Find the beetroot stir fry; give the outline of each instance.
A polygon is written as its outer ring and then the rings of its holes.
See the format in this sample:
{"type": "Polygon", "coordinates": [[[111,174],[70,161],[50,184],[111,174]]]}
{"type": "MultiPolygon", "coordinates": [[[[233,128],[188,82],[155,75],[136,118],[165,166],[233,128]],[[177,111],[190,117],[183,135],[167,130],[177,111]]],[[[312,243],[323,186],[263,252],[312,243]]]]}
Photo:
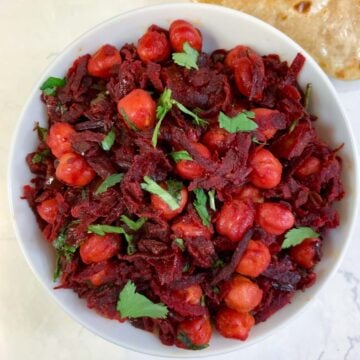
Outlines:
{"type": "Polygon", "coordinates": [[[331,204],[345,196],[341,180],[341,162],[335,150],[318,137],[313,125],[316,118],[308,112],[311,84],[303,92],[296,80],[306,59],[299,53],[290,66],[275,54],[262,56],[243,44],[228,51],[217,50],[210,54],[202,52],[202,35],[191,23],[176,19],[168,31],[153,25],[135,44],[126,44],[119,49],[106,43],[92,55],[84,55],[75,60],[64,79],[51,77],[41,86],[42,98],[48,114],[48,130],[37,125],[40,146],[27,156],[27,163],[36,177],[24,189],[24,195],[34,212],[46,240],[54,246],[57,256],[54,278],[58,289],[72,289],[101,315],[121,322],[127,320],[134,326],[157,334],[163,344],[196,350],[207,346],[215,328],[223,337],[246,340],[253,325],[263,321],[290,302],[296,291],[312,286],[317,279],[313,268],[321,258],[321,248],[327,230],[340,224],[338,214],[331,204]]]}

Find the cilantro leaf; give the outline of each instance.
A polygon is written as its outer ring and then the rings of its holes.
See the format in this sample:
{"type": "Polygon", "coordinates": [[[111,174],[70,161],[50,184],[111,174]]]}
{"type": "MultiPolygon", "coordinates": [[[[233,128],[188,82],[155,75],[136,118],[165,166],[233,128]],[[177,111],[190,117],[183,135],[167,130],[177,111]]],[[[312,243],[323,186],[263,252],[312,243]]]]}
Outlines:
{"type": "Polygon", "coordinates": [[[40,126],[39,127],[39,123],[36,123],[36,127],[35,128],[37,131],[38,136],[41,141],[45,141],[47,136],[48,131],[47,129],[40,126]]]}
{"type": "Polygon", "coordinates": [[[191,117],[192,117],[193,121],[194,124],[199,126],[204,127],[207,125],[207,121],[206,121],[201,118],[195,113],[186,108],[186,107],[177,101],[175,100],[173,100],[174,105],[176,105],[177,106],[179,110],[188,115],[191,117]]]}
{"type": "Polygon", "coordinates": [[[53,275],[53,282],[56,282],[59,278],[61,274],[61,258],[58,253],[56,254],[55,269],[53,275]]]}
{"type": "Polygon", "coordinates": [[[258,140],[254,135],[251,140],[252,140],[253,143],[260,145],[266,145],[266,141],[262,142],[258,140]]]}
{"type": "Polygon", "coordinates": [[[109,225],[97,224],[93,224],[88,226],[88,232],[90,233],[94,233],[98,235],[103,236],[107,234],[105,233],[123,234],[126,233],[124,229],[122,227],[109,225]]]}
{"type": "Polygon", "coordinates": [[[104,140],[101,143],[101,147],[102,145],[103,150],[108,151],[110,150],[113,145],[115,141],[116,135],[114,130],[112,128],[109,133],[105,136],[104,140]]]}
{"type": "Polygon", "coordinates": [[[179,53],[173,53],[172,56],[173,62],[180,66],[182,66],[188,69],[198,69],[197,60],[198,62],[199,53],[196,49],[192,48],[188,42],[183,43],[183,52],[179,53]]]}
{"type": "Polygon", "coordinates": [[[184,240],[180,238],[176,238],[174,241],[175,244],[183,251],[185,251],[185,247],[184,240]]]}
{"type": "Polygon", "coordinates": [[[34,155],[31,160],[33,164],[41,163],[46,157],[50,155],[50,151],[49,149],[45,149],[45,150],[39,152],[34,155]]]}
{"type": "Polygon", "coordinates": [[[159,120],[163,119],[171,108],[172,108],[172,100],[171,95],[172,97],[172,92],[169,88],[165,88],[158,101],[158,104],[156,110],[156,115],[159,120]]]}
{"type": "MultiPolygon", "coordinates": [[[[179,208],[179,204],[176,198],[168,191],[164,189],[148,176],[144,176],[144,181],[141,185],[142,189],[158,196],[166,203],[168,204],[171,210],[175,210],[179,208]]],[[[168,181],[168,185],[169,187],[169,183],[168,181]]]]}
{"type": "Polygon", "coordinates": [[[312,84],[310,83],[309,82],[306,86],[304,97],[304,108],[307,110],[310,104],[311,95],[312,91],[312,84]]]}
{"type": "Polygon", "coordinates": [[[100,185],[95,192],[96,195],[103,193],[103,192],[107,191],[107,189],[121,182],[122,179],[124,175],[121,173],[116,173],[118,174],[113,174],[107,177],[100,185]]]}
{"type": "Polygon", "coordinates": [[[194,206],[203,223],[206,227],[210,225],[210,221],[211,219],[206,206],[207,202],[207,197],[203,189],[194,189],[193,191],[195,194],[196,198],[193,203],[194,206]]]}
{"type": "Polygon", "coordinates": [[[220,259],[216,259],[218,260],[215,260],[212,266],[212,268],[216,269],[217,268],[223,268],[225,265],[224,261],[220,259]]]}
{"type": "Polygon", "coordinates": [[[320,236],[320,234],[319,234],[314,231],[309,227],[300,227],[298,228],[294,228],[288,231],[285,235],[285,239],[282,244],[282,249],[285,249],[290,247],[295,246],[301,243],[306,239],[311,238],[316,238],[320,236]]]}
{"type": "Polygon", "coordinates": [[[193,159],[189,153],[185,150],[180,150],[182,151],[172,152],[171,151],[170,155],[176,163],[182,160],[193,160],[193,159]]]}
{"type": "Polygon", "coordinates": [[[130,128],[135,131],[139,131],[138,127],[136,127],[136,125],[132,122],[123,108],[121,108],[119,109],[123,119],[129,128],[130,128]]]}
{"type": "Polygon", "coordinates": [[[154,129],[152,137],[152,143],[154,147],[156,147],[162,121],[163,121],[166,115],[171,109],[174,105],[182,112],[192,117],[194,125],[198,125],[203,127],[207,125],[207,122],[201,118],[194,112],[188,109],[183,105],[176,100],[172,98],[172,91],[166,87],[164,91],[158,101],[157,109],[156,110],[156,114],[158,121],[154,129]]]}
{"type": "Polygon", "coordinates": [[[167,192],[174,198],[175,198],[178,203],[179,204],[181,200],[181,190],[183,189],[183,185],[182,182],[175,180],[171,180],[171,179],[166,181],[167,188],[167,192]]]}
{"type": "Polygon", "coordinates": [[[105,92],[106,91],[102,91],[98,93],[97,96],[90,101],[90,105],[92,106],[102,101],[106,100],[107,96],[105,92]]]}
{"type": "Polygon", "coordinates": [[[130,218],[125,215],[120,216],[120,220],[126,224],[130,229],[134,231],[138,231],[145,223],[147,220],[147,218],[140,217],[140,218],[135,221],[131,220],[130,218]]]}
{"type": "Polygon", "coordinates": [[[127,253],[130,255],[134,253],[135,251],[135,246],[133,242],[133,236],[127,233],[123,228],[123,227],[108,225],[97,224],[93,224],[88,226],[88,233],[94,233],[101,236],[105,236],[107,232],[108,233],[120,234],[124,235],[125,239],[126,240],[128,245],[127,249],[127,253]]]}
{"type": "Polygon", "coordinates": [[[57,238],[53,241],[53,245],[58,252],[62,255],[65,256],[68,261],[69,261],[78,248],[74,245],[70,245],[66,243],[67,239],[67,233],[66,229],[61,231],[57,238]]]}
{"type": "Polygon", "coordinates": [[[257,129],[258,125],[251,119],[254,119],[255,115],[252,111],[243,111],[234,117],[230,117],[226,115],[222,112],[219,113],[218,122],[219,120],[219,127],[222,128],[231,133],[242,132],[250,132],[257,129]]]}
{"type": "Polygon", "coordinates": [[[298,120],[293,120],[289,127],[289,129],[288,133],[289,133],[293,132],[295,128],[296,128],[298,124],[298,120]]]}
{"type": "Polygon", "coordinates": [[[211,210],[216,211],[215,198],[215,189],[211,190],[209,190],[208,193],[209,199],[209,203],[210,209],[213,209],[211,210]]]}
{"type": "Polygon", "coordinates": [[[61,272],[61,258],[63,255],[66,259],[66,261],[70,261],[72,257],[76,251],[78,246],[72,245],[67,244],[67,232],[68,228],[75,222],[72,222],[60,231],[59,235],[57,237],[53,242],[52,244],[56,250],[56,263],[54,272],[53,277],[53,282],[57,281],[60,276],[61,272]]]}
{"type": "Polygon", "coordinates": [[[152,143],[155,148],[157,144],[157,139],[160,131],[160,127],[162,122],[166,115],[171,109],[173,105],[171,97],[171,93],[172,94],[170,89],[165,88],[158,101],[158,102],[156,110],[156,114],[158,121],[154,129],[152,137],[152,143]]]}
{"type": "Polygon", "coordinates": [[[214,286],[212,289],[215,294],[219,294],[220,292],[220,290],[218,286],[214,286]]]}
{"type": "Polygon", "coordinates": [[[168,311],[167,307],[161,303],[156,304],[141,294],[136,292],[136,287],[134,283],[130,281],[128,281],[122,290],[121,290],[117,304],[117,310],[120,314],[121,317],[137,318],[142,317],[159,318],[163,319],[167,317],[168,311]]]}
{"type": "Polygon", "coordinates": [[[42,90],[45,95],[55,95],[56,93],[57,88],[65,86],[66,82],[65,79],[63,79],[55,77],[50,77],[41,85],[40,90],[42,90]]]}
{"type": "Polygon", "coordinates": [[[194,350],[201,350],[206,348],[209,346],[208,344],[198,345],[193,344],[189,337],[183,332],[181,330],[177,335],[177,340],[178,340],[183,344],[184,344],[187,349],[194,350]]]}
{"type": "Polygon", "coordinates": [[[185,263],[183,267],[182,272],[186,272],[185,273],[189,271],[190,267],[190,264],[189,263],[185,263]]]}

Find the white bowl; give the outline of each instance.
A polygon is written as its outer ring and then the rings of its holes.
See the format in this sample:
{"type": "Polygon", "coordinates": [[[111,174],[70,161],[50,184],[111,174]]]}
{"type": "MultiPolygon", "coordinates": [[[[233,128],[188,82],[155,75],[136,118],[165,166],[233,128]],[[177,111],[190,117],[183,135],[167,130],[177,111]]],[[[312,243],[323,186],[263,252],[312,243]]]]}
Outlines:
{"type": "Polygon", "coordinates": [[[90,330],[108,340],[123,347],[148,354],[172,357],[187,357],[215,355],[239,349],[258,342],[289,321],[305,307],[337,269],[351,237],[358,203],[358,164],[354,142],[349,122],[344,113],[334,89],[328,78],[311,57],[298,45],[282,33],[264,22],[243,13],[221,7],[197,4],[171,4],[144,8],[126,13],[111,19],[97,26],[83,35],[68,46],[44,72],[35,86],[23,110],[13,142],[9,173],[9,195],[16,234],[26,259],[36,275],[60,306],[76,320],[90,330]],[[313,83],[312,110],[321,119],[316,124],[319,134],[333,146],[345,145],[339,153],[343,160],[344,175],[343,179],[347,195],[337,206],[341,217],[341,226],[327,234],[324,244],[324,257],[316,269],[318,276],[316,284],[305,292],[298,292],[291,303],[265,322],[255,326],[246,342],[231,340],[215,335],[209,348],[195,352],[162,345],[156,336],[133,327],[128,323],[123,324],[103,318],[87,308],[84,301],[79,299],[76,294],[69,290],[53,290],[52,276],[54,265],[54,251],[43,238],[32,213],[25,200],[20,200],[23,185],[29,183],[32,176],[25,162],[25,156],[34,149],[38,141],[36,135],[32,130],[35,122],[39,121],[41,126],[46,126],[45,106],[41,103],[39,87],[49,76],[63,77],[66,71],[78,55],[94,52],[101,44],[110,43],[119,47],[126,42],[134,42],[143,34],[149,25],[154,24],[167,28],[172,20],[181,18],[192,22],[203,32],[205,52],[221,47],[229,49],[238,44],[249,45],[261,54],[276,53],[283,59],[291,62],[298,52],[303,53],[307,60],[299,78],[299,83],[303,87],[309,82],[313,83]]]}

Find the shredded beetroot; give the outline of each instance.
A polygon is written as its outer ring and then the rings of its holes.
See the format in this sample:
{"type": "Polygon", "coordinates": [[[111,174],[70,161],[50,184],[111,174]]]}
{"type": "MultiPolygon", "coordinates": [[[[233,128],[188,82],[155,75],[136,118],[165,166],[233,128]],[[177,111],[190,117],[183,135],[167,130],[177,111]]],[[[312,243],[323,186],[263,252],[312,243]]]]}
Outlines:
{"type": "MultiPolygon", "coordinates": [[[[166,319],[137,318],[128,320],[136,327],[156,333],[164,345],[179,345],[179,332],[185,333],[193,343],[201,345],[195,333],[186,333],[190,323],[214,317],[218,323],[217,313],[228,306],[237,311],[241,306],[229,297],[237,282],[256,287],[261,299],[247,312],[257,323],[263,321],[290,302],[296,291],[306,289],[316,281],[314,266],[320,259],[324,232],[339,225],[339,215],[332,205],[344,196],[341,178],[341,158],[317,134],[313,126],[315,119],[304,107],[304,95],[296,80],[306,59],[299,53],[290,66],[276,55],[259,56],[251,49],[241,46],[231,51],[217,50],[211,54],[200,53],[197,62],[199,69],[188,69],[174,63],[170,58],[155,62],[141,60],[148,52],[126,43],[120,50],[114,50],[114,65],[107,69],[107,76],[96,76],[91,73],[89,64],[96,56],[85,55],[78,58],[67,72],[65,85],[52,94],[43,94],[41,98],[46,107],[50,131],[55,124],[65,124],[64,133],[56,139],[58,146],[74,156],[65,177],[61,172],[63,157],[54,158],[49,136],[25,159],[35,177],[29,185],[24,186],[23,196],[33,210],[46,240],[54,244],[58,252],[61,276],[58,288],[71,289],[87,301],[87,306],[108,318],[124,322],[116,308],[120,292],[129,280],[135,283],[137,291],[156,303],[162,302],[170,310],[166,319]],[[176,105],[167,113],[161,126],[156,147],[151,142],[156,120],[154,106],[166,88],[172,90],[172,98],[206,121],[204,128],[196,124],[176,105]],[[107,239],[110,245],[98,252],[95,244],[90,255],[84,258],[90,236],[88,227],[95,224],[121,226],[131,238],[132,244],[123,234],[107,239]],[[183,191],[175,196],[181,208],[174,213],[159,197],[144,190],[144,177],[149,177],[169,192],[169,179],[181,181],[183,191]],[[144,111],[153,111],[150,125],[135,121],[131,112],[123,114],[118,107],[127,101],[134,90],[151,97],[144,111]],[[219,111],[233,118],[244,110],[252,111],[258,127],[252,131],[231,133],[219,127],[219,111]],[[319,233],[319,238],[288,249],[282,249],[285,232],[294,227],[308,227],[319,233]],[[200,217],[195,204],[194,189],[202,189],[207,199],[209,190],[214,191],[214,205],[205,204],[210,219],[208,224],[200,217]],[[252,276],[251,247],[267,250],[257,260],[265,264],[260,273],[252,276]],[[123,174],[122,178],[102,192],[97,192],[101,183],[113,174],[123,174]],[[122,214],[133,220],[147,218],[146,222],[138,229],[134,229],[121,219],[122,214]],[[185,150],[191,158],[176,163],[168,154],[185,150]],[[257,215],[236,213],[245,201],[257,215]],[[243,223],[252,224],[249,230],[239,236],[235,229],[243,223]],[[111,130],[114,137],[109,149],[103,148],[111,130]],[[265,206],[273,206],[281,215],[273,215],[265,206]],[[75,174],[70,174],[74,167],[81,169],[75,174]]],[[[172,32],[153,26],[148,30],[151,37],[157,32],[174,48],[172,32]]],[[[229,336],[225,327],[216,323],[222,335],[229,336]]],[[[105,237],[98,236],[99,245],[105,237]]]]}

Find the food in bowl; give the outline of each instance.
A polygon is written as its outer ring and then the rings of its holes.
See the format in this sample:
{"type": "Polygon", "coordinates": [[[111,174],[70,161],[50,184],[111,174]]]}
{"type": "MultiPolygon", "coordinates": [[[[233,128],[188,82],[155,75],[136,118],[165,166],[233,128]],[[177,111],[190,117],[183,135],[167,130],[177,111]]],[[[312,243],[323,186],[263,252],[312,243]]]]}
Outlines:
{"type": "Polygon", "coordinates": [[[49,129],[36,126],[41,144],[26,157],[30,170],[37,176],[24,189],[24,195],[34,212],[46,240],[54,246],[57,256],[54,278],[58,289],[72,289],[102,316],[122,322],[128,319],[132,325],[158,334],[162,343],[195,350],[205,348],[209,343],[214,327],[224,337],[245,341],[254,324],[264,321],[291,301],[296,291],[304,290],[316,281],[314,267],[321,258],[321,248],[326,230],[339,225],[339,217],[332,205],[345,195],[341,181],[341,160],[337,155],[338,149],[331,149],[317,134],[313,124],[316,118],[308,112],[311,85],[303,92],[296,80],[306,59],[299,53],[290,66],[275,54],[261,56],[248,46],[239,45],[228,51],[220,49],[208,54],[202,52],[202,33],[186,20],[173,21],[168,31],[153,24],[135,45],[126,43],[119,50],[109,44],[102,45],[93,55],[84,55],[75,60],[64,79],[51,77],[42,86],[41,98],[47,109],[49,129]]]}

